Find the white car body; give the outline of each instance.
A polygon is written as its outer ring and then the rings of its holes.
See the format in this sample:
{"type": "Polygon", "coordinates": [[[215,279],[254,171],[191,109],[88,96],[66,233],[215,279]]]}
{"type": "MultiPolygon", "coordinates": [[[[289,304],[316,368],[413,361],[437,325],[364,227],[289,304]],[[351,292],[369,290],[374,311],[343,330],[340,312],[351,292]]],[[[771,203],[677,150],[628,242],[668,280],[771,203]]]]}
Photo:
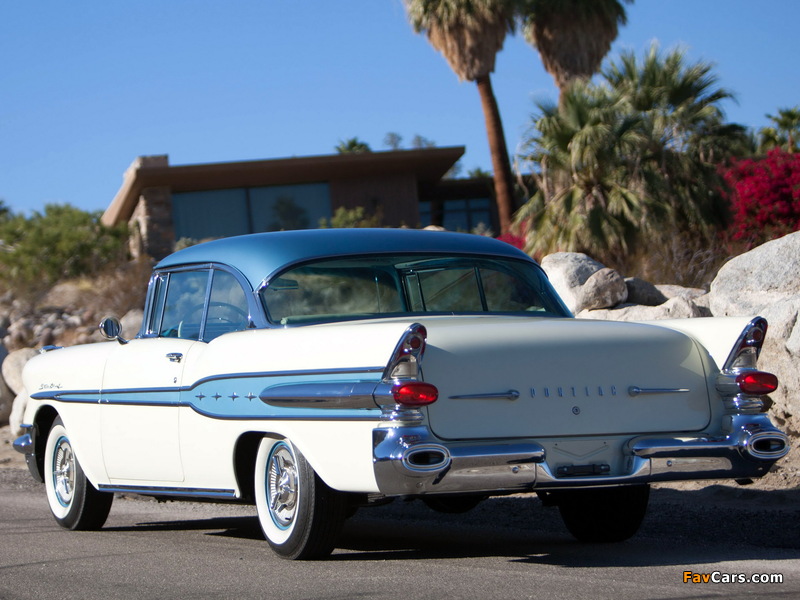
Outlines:
{"type": "Polygon", "coordinates": [[[535,490],[559,506],[570,530],[580,539],[606,541],[632,536],[644,512],[649,482],[688,479],[759,477],[788,451],[788,440],[766,417],[762,395],[774,389],[774,377],[755,368],[767,323],[761,318],[700,319],[637,324],[572,319],[532,259],[501,242],[470,235],[384,230],[322,230],[253,235],[207,243],[181,251],[158,263],[152,278],[141,332],[134,340],[122,340],[113,320],[102,323],[112,341],[67,349],[47,349],[27,364],[22,378],[30,399],[25,417],[27,433],[16,442],[34,476],[48,484],[49,503],[61,525],[73,528],[100,527],[112,492],[134,492],[168,497],[255,501],[266,536],[279,555],[305,559],[330,552],[347,506],[400,496],[420,497],[439,510],[461,510],[488,495],[535,490]],[[609,503],[637,516],[609,517],[609,503]]]}

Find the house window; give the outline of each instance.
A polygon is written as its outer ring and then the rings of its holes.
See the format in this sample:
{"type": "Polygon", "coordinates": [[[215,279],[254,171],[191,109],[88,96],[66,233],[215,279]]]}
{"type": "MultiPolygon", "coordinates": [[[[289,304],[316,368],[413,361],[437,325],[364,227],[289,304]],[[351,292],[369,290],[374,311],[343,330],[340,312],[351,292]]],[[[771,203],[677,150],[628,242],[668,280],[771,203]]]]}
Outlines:
{"type": "MultiPolygon", "coordinates": [[[[468,232],[472,231],[481,224],[491,227],[491,201],[487,198],[471,198],[469,199],[447,200],[443,201],[443,209],[442,226],[449,231],[459,231],[468,232]]],[[[420,209],[420,222],[423,227],[431,224],[431,201],[421,201],[419,205],[420,209]]]]}
{"type": "Polygon", "coordinates": [[[331,215],[329,187],[327,183],[259,187],[172,193],[173,224],[176,239],[188,238],[198,240],[269,231],[317,228],[321,219],[329,219],[331,215]]]}

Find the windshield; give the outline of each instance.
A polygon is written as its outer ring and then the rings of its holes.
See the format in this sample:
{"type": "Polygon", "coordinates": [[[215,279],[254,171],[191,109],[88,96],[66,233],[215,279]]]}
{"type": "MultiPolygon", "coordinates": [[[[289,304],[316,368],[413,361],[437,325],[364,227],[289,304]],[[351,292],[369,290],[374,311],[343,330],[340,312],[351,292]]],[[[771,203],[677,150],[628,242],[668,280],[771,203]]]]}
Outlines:
{"type": "Polygon", "coordinates": [[[435,314],[507,314],[533,316],[570,316],[540,269],[528,262],[502,258],[415,256],[410,255],[390,256],[376,256],[321,260],[292,268],[271,279],[259,292],[270,321],[282,325],[392,316],[435,314]]]}

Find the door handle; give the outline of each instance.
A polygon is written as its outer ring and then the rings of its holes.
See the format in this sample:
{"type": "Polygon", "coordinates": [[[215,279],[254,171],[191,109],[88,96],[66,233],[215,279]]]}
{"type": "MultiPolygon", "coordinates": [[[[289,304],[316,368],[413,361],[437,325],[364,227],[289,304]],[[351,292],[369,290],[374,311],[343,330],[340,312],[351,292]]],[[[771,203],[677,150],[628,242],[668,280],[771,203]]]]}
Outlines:
{"type": "Polygon", "coordinates": [[[170,362],[180,363],[183,357],[182,353],[175,352],[171,352],[166,355],[170,362]]]}

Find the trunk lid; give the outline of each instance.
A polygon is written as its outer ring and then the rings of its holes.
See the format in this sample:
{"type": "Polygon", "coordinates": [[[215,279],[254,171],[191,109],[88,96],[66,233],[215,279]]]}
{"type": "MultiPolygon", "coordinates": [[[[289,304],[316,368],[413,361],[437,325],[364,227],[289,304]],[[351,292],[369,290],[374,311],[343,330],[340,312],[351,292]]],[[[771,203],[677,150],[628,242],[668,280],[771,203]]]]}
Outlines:
{"type": "Polygon", "coordinates": [[[427,347],[422,364],[424,379],[439,388],[439,400],[427,409],[432,432],[444,439],[454,439],[631,434],[702,430],[710,420],[709,396],[702,356],[693,340],[682,333],[652,325],[571,319],[474,317],[423,320],[428,332],[427,347]]]}

